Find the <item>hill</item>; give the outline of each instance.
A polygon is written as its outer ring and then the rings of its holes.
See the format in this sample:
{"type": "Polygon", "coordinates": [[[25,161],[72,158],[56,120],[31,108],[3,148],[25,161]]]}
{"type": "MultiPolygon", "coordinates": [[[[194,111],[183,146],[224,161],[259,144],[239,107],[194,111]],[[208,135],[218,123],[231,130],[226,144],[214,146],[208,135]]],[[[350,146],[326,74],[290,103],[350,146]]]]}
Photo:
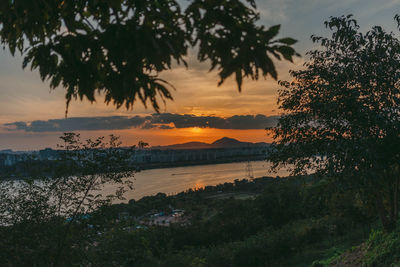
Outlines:
{"type": "Polygon", "coordinates": [[[246,147],[263,146],[267,146],[270,144],[263,142],[256,143],[248,142],[244,142],[231,138],[227,137],[223,137],[223,138],[217,140],[211,143],[199,142],[190,142],[179,144],[175,144],[164,146],[159,146],[153,147],[151,148],[160,149],[201,149],[224,148],[246,147]]]}

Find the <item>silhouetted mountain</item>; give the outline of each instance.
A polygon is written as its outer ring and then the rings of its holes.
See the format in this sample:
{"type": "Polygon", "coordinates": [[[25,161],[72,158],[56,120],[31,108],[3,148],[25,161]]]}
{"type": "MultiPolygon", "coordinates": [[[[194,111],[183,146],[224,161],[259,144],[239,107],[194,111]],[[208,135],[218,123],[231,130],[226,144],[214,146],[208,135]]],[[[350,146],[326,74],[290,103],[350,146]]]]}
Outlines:
{"type": "Polygon", "coordinates": [[[158,148],[167,149],[196,149],[209,148],[210,144],[201,142],[186,142],[188,143],[176,144],[165,146],[161,146],[158,148]]]}
{"type": "Polygon", "coordinates": [[[242,142],[232,138],[224,137],[215,141],[211,144],[214,147],[240,147],[247,146],[254,143],[246,142],[242,142]]]}
{"type": "Polygon", "coordinates": [[[210,144],[202,142],[189,142],[180,144],[176,144],[165,146],[160,146],[154,147],[152,148],[159,149],[201,149],[222,148],[247,147],[252,146],[267,146],[268,144],[269,143],[262,142],[256,143],[246,142],[242,142],[232,138],[224,137],[222,138],[217,140],[210,144]]]}

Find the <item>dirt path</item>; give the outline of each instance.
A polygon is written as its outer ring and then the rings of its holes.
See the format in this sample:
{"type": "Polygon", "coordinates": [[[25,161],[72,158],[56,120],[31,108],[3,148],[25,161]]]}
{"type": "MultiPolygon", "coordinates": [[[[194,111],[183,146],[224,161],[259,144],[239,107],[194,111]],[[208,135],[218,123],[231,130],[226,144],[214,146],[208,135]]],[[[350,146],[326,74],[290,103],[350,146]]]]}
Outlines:
{"type": "Polygon", "coordinates": [[[364,256],[366,252],[366,244],[364,243],[362,244],[351,251],[347,252],[344,253],[337,261],[332,263],[332,266],[339,267],[361,267],[362,265],[362,259],[364,256]]]}

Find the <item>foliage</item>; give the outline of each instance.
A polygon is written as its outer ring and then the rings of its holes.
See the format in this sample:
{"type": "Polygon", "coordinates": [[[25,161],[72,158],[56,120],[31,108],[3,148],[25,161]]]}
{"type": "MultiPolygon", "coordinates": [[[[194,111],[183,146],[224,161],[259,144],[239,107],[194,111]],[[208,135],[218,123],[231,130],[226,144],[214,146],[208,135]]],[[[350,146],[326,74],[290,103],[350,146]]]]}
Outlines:
{"type": "Polygon", "coordinates": [[[400,41],[392,33],[388,33],[378,26],[365,33],[360,33],[358,23],[351,16],[333,17],[324,24],[333,32],[330,38],[312,36],[312,40],[322,47],[307,53],[310,59],[304,64],[305,69],[291,72],[294,81],[281,81],[282,88],[279,93],[279,103],[285,114],[279,119],[277,127],[273,129],[275,139],[274,150],[269,159],[273,161],[275,168],[285,165],[291,167],[293,175],[314,171],[318,174],[329,177],[335,177],[336,184],[344,190],[350,189],[361,194],[364,204],[376,206],[382,222],[388,230],[398,218],[398,206],[400,143],[400,89],[399,85],[400,71],[400,41]]]}
{"type": "Polygon", "coordinates": [[[50,80],[51,89],[60,86],[66,88],[67,107],[72,98],[85,98],[94,102],[96,91],[104,93],[106,104],[111,102],[118,108],[124,105],[129,109],[138,98],[146,107],[148,100],[155,110],[159,110],[157,95],[163,99],[173,99],[170,90],[173,86],[167,81],[159,78],[159,73],[172,68],[173,62],[187,66],[185,59],[189,47],[198,47],[198,58],[200,62],[210,60],[212,69],[219,69],[220,85],[229,76],[234,75],[240,92],[243,77],[259,78],[259,72],[265,77],[269,74],[276,80],[277,74],[271,56],[279,60],[283,58],[290,61],[296,53],[292,47],[296,40],[290,38],[276,39],[279,29],[279,25],[266,29],[262,26],[257,25],[259,18],[254,0],[221,0],[215,1],[193,0],[184,11],[176,0],[155,1],[151,0],[108,0],[94,1],[82,0],[78,1],[44,0],[36,1],[24,0],[22,1],[2,1],[0,5],[0,40],[4,48],[8,47],[13,56],[17,50],[24,56],[23,68],[30,65],[31,69],[38,69],[42,80],[50,80]]]}
{"type": "MultiPolygon", "coordinates": [[[[200,219],[191,220],[191,224],[182,226],[176,225],[128,231],[121,229],[118,233],[113,229],[112,234],[97,242],[101,245],[89,250],[87,258],[93,265],[118,263],[125,264],[115,256],[113,251],[117,248],[123,259],[137,259],[137,266],[189,266],[194,263],[200,266],[274,266],[278,265],[289,266],[302,262],[310,264],[316,259],[338,253],[359,241],[363,235],[361,225],[368,224],[368,219],[360,224],[353,224],[351,217],[336,217],[331,215],[329,203],[317,212],[313,206],[318,204],[307,200],[308,195],[324,193],[328,195],[333,195],[322,191],[318,184],[320,179],[307,183],[306,194],[300,179],[277,179],[265,178],[254,181],[237,182],[231,187],[218,185],[207,190],[191,191],[174,196],[166,197],[161,194],[136,201],[126,205],[119,205],[118,210],[129,210],[133,216],[140,216],[145,210],[133,208],[146,206],[151,209],[160,204],[160,200],[165,203],[164,209],[170,205],[190,211],[190,216],[196,217],[194,212],[200,213],[200,219]],[[253,183],[264,184],[264,193],[254,199],[239,200],[231,198],[223,199],[210,198],[210,193],[219,194],[213,190],[217,188],[224,193],[233,191],[240,192],[240,188],[256,188],[253,183]],[[274,198],[281,199],[283,206],[275,205],[266,206],[266,202],[274,198]],[[279,216],[273,222],[269,218],[277,214],[285,214],[279,222],[279,216]],[[286,208],[292,198],[294,208],[286,208]],[[297,198],[293,199],[287,191],[296,194],[297,198]],[[147,257],[147,263],[142,262],[143,257],[147,257]],[[336,245],[340,246],[335,250],[330,249],[336,245]],[[141,248],[138,242],[144,242],[141,248]],[[199,209],[193,209],[194,205],[199,209]]],[[[163,209],[160,205],[159,210],[163,209]]]]}
{"type": "Polygon", "coordinates": [[[7,259],[11,262],[26,261],[39,262],[43,265],[56,264],[69,258],[68,254],[81,248],[77,244],[82,245],[89,241],[82,240],[87,220],[92,212],[103,206],[110,205],[114,199],[122,199],[125,191],[132,188],[132,181],[126,178],[133,176],[134,172],[127,169],[129,150],[120,148],[119,138],[111,135],[107,143],[103,137],[93,140],[81,141],[79,134],[67,133],[60,138],[65,142],[59,147],[63,150],[59,153],[58,163],[52,170],[51,175],[43,176],[34,176],[21,180],[4,181],[0,183],[0,225],[6,227],[1,231],[10,230],[12,234],[6,238],[2,238],[2,247],[9,246],[16,247],[18,251],[14,256],[9,255],[7,259]],[[116,190],[104,196],[101,191],[105,184],[114,185],[116,190]],[[38,261],[35,257],[39,256],[43,258],[38,261]],[[43,253],[49,256],[43,257],[43,253]]]}
{"type": "Polygon", "coordinates": [[[363,259],[365,266],[398,266],[400,263],[400,232],[398,226],[394,231],[390,233],[386,233],[381,230],[373,230],[371,233],[369,238],[366,243],[367,249],[366,253],[363,259]]]}
{"type": "MultiPolygon", "coordinates": [[[[345,198],[341,201],[333,197],[337,192],[317,177],[280,179],[266,178],[237,181],[197,190],[189,190],[174,196],[167,196],[162,193],[124,204],[103,206],[91,213],[87,219],[79,218],[71,226],[63,255],[59,260],[59,265],[130,266],[289,266],[295,265],[308,266],[314,261],[323,257],[329,258],[359,241],[363,236],[362,228],[368,228],[369,219],[354,223],[347,213],[337,216],[334,206],[331,202],[344,202],[339,205],[357,206],[356,200],[345,198]],[[139,227],[138,218],[160,211],[167,213],[171,207],[185,210],[185,214],[190,220],[187,225],[173,224],[169,227],[153,226],[139,227]],[[245,192],[254,197],[236,199],[234,196],[245,192]],[[322,202],[309,198],[319,194],[326,196],[322,202]],[[117,220],[122,212],[130,214],[127,220],[117,220]],[[267,203],[275,199],[279,199],[272,206],[267,203]],[[224,199],[223,195],[231,196],[224,199]]],[[[0,227],[0,258],[7,258],[10,265],[24,265],[27,260],[44,266],[54,259],[54,252],[48,244],[57,244],[60,227],[66,227],[65,218],[58,223],[50,222],[46,224],[19,224],[8,227],[0,227]],[[37,239],[21,230],[27,227],[35,236],[43,236],[37,239]],[[16,248],[19,252],[17,256],[12,253],[16,248]],[[36,249],[28,253],[32,246],[36,249]]]]}

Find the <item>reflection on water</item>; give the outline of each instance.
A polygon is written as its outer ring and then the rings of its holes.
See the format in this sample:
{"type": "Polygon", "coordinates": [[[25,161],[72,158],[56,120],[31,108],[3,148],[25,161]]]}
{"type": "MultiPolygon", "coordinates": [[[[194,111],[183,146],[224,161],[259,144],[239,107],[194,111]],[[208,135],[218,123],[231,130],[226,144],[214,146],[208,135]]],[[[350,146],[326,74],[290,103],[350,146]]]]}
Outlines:
{"type": "MultiPolygon", "coordinates": [[[[246,178],[246,162],[237,162],[221,164],[191,166],[145,170],[136,174],[134,178],[134,190],[126,193],[125,196],[127,200],[132,199],[139,199],[144,196],[154,195],[160,192],[168,194],[175,194],[191,188],[201,188],[208,185],[215,185],[227,182],[232,182],[236,179],[242,179],[246,178]]],[[[270,176],[274,176],[278,175],[282,177],[287,176],[287,172],[284,170],[278,171],[278,173],[268,173],[268,169],[272,165],[268,162],[264,161],[253,161],[252,165],[254,177],[270,176]]],[[[103,193],[112,192],[112,188],[108,186],[105,189],[103,193]]]]}

